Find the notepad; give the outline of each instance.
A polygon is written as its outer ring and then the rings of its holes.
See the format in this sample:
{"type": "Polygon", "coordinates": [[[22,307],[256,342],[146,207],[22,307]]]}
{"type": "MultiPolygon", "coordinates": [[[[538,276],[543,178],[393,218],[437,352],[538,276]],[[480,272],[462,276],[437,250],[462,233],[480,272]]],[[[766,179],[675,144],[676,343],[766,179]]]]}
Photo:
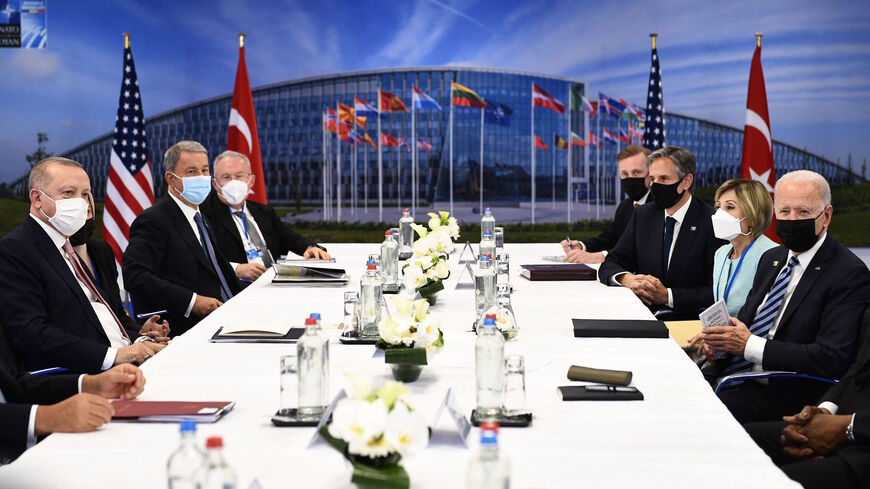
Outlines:
{"type": "Polygon", "coordinates": [[[288,326],[257,326],[243,325],[241,326],[226,326],[219,328],[209,340],[212,343],[292,343],[297,341],[304,332],[304,327],[299,327],[295,328],[288,326]]]}
{"type": "Polygon", "coordinates": [[[193,421],[200,423],[214,423],[234,408],[235,402],[223,401],[148,401],[126,400],[115,400],[111,402],[115,411],[112,420],[147,422],[170,422],[193,421]]]}
{"type": "Polygon", "coordinates": [[[619,338],[669,338],[669,332],[664,322],[655,320],[625,320],[603,319],[576,319],[572,319],[575,337],[596,337],[619,338]]]}

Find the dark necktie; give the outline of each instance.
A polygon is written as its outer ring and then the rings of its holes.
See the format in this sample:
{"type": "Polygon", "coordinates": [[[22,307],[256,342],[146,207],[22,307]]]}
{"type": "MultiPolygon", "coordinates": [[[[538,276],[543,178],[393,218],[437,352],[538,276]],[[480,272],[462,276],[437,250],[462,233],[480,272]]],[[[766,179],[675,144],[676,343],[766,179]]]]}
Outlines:
{"type": "Polygon", "coordinates": [[[232,212],[242,221],[243,229],[254,246],[257,248],[261,255],[264,264],[267,268],[272,266],[272,261],[270,253],[255,225],[248,226],[247,224],[245,212],[241,210],[232,212]]]}
{"type": "Polygon", "coordinates": [[[669,266],[669,258],[671,246],[673,241],[675,225],[677,221],[671,216],[667,216],[666,221],[663,245],[663,269],[666,276],[669,266]]]}
{"type": "MultiPolygon", "coordinates": [[[[784,296],[791,278],[793,268],[799,263],[797,257],[792,256],[787,265],[776,278],[761,308],[749,328],[751,333],[762,338],[766,338],[784,302],[784,296]]],[[[728,375],[745,371],[751,369],[752,363],[740,356],[734,356],[731,363],[723,372],[728,375]]]]}
{"type": "Polygon", "coordinates": [[[216,258],[216,256],[210,240],[208,231],[202,220],[200,213],[198,211],[193,217],[199,231],[201,245],[212,265],[215,272],[219,279],[221,287],[221,301],[226,302],[232,295],[216,258]]]}
{"type": "Polygon", "coordinates": [[[129,336],[114,312],[104,299],[84,269],[77,254],[74,250],[69,240],[63,244],[62,248],[67,255],[78,280],[85,285],[94,297],[109,310],[112,315],[123,336],[129,340],[129,336]]]}

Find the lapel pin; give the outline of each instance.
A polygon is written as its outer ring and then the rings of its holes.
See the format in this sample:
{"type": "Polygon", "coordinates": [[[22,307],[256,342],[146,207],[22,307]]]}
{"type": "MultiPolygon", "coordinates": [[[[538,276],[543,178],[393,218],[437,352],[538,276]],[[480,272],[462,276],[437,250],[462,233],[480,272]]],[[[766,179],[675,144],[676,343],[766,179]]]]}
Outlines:
{"type": "Polygon", "coordinates": [[[772,266],[774,267],[778,266],[779,262],[778,260],[774,260],[772,266]]]}
{"type": "Polygon", "coordinates": [[[695,226],[691,226],[690,231],[696,231],[697,227],[695,226]]]}
{"type": "Polygon", "coordinates": [[[816,266],[815,269],[816,271],[820,271],[821,269],[821,267],[820,266],[816,266]]]}

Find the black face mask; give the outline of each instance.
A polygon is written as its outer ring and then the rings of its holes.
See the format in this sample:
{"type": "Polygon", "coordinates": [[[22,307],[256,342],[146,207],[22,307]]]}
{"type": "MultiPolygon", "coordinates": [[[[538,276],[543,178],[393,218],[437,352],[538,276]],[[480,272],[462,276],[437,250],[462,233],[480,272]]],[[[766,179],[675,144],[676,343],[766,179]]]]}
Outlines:
{"type": "Polygon", "coordinates": [[[647,192],[646,181],[648,177],[630,177],[626,178],[622,178],[621,183],[622,189],[625,194],[634,201],[640,200],[647,192]]]}
{"type": "Polygon", "coordinates": [[[87,240],[91,237],[95,228],[95,218],[90,218],[85,221],[85,224],[75,233],[68,238],[72,246],[79,246],[85,244],[87,240]]]}
{"type": "Polygon", "coordinates": [[[818,240],[819,236],[815,232],[815,221],[825,212],[824,211],[814,218],[795,220],[776,220],[776,234],[781,240],[783,245],[791,251],[799,253],[809,250],[818,240]]]}
{"type": "Polygon", "coordinates": [[[672,184],[666,184],[652,183],[650,189],[656,204],[662,209],[667,209],[674,206],[683,196],[686,192],[678,193],[677,189],[684,179],[682,179],[672,184]]]}

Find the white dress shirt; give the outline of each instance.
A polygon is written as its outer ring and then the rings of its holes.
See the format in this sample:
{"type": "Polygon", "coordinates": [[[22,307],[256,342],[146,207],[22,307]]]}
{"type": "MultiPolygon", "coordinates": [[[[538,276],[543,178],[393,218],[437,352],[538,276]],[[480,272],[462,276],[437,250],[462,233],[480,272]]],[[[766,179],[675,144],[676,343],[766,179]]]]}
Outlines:
{"type": "MultiPolygon", "coordinates": [[[[806,270],[825,240],[826,236],[826,231],[810,249],[802,253],[797,254],[789,250],[786,263],[795,255],[799,263],[792,268],[790,278],[784,295],[782,304],[768,333],[765,338],[753,334],[749,338],[744,348],[743,357],[754,364],[752,371],[758,371],[762,370],[763,355],[766,342],[774,337],[783,313],[786,309],[793,293],[806,270]]],[[[756,317],[767,299],[767,294],[756,311],[756,317]]],[[[780,270],[780,274],[786,269],[787,265],[780,270]]],[[[747,327],[752,326],[748,323],[747,327]]]]}
{"type": "Polygon", "coordinates": [[[47,234],[59,252],[73,277],[80,286],[83,293],[93,308],[99,322],[110,343],[101,368],[107,370],[113,366],[118,349],[129,346],[130,342],[122,333],[112,311],[96,297],[92,294],[90,290],[76,275],[70,258],[62,248],[67,239],[52,227],[31,214],[30,217],[36,221],[47,234]]]}
{"type": "MultiPolygon", "coordinates": [[[[232,214],[232,219],[235,224],[238,233],[245,250],[246,255],[249,256],[248,263],[255,262],[264,264],[263,260],[259,252],[266,252],[257,248],[250,238],[250,230],[254,229],[260,235],[261,239],[265,239],[254,218],[248,209],[245,201],[242,208],[245,216],[245,221],[244,225],[249,229],[247,233],[240,217],[235,214],[237,210],[228,206],[228,209],[232,214]],[[258,252],[258,256],[252,260],[250,259],[251,251],[258,252]]],[[[230,262],[231,266],[235,270],[240,263],[230,262]]]]}
{"type": "MultiPolygon", "coordinates": [[[[199,232],[198,226],[194,220],[195,215],[199,212],[197,207],[196,209],[190,207],[170,192],[167,192],[174,202],[178,205],[196,237],[198,242],[202,242],[199,232]]],[[[195,303],[197,295],[194,291],[191,298],[188,306],[184,314],[184,317],[189,317],[195,303]]]]}

